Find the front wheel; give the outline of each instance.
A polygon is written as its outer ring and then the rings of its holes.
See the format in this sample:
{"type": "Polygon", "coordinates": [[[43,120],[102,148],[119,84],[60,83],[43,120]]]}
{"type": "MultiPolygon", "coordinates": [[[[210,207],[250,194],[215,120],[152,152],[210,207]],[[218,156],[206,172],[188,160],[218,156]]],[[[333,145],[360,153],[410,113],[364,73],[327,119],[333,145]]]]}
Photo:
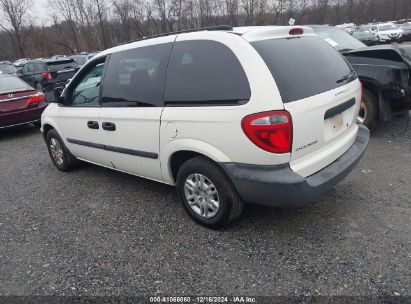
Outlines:
{"type": "Polygon", "coordinates": [[[223,226],[240,216],[243,208],[243,203],[236,190],[221,167],[217,164],[204,157],[195,157],[184,163],[180,169],[177,176],[177,193],[185,209],[193,220],[200,224],[211,228],[215,228],[223,226]]]}
{"type": "Polygon", "coordinates": [[[54,165],[61,171],[69,171],[73,169],[78,164],[78,160],[74,157],[66,147],[58,133],[53,129],[52,129],[46,133],[46,141],[49,154],[54,165]]]}

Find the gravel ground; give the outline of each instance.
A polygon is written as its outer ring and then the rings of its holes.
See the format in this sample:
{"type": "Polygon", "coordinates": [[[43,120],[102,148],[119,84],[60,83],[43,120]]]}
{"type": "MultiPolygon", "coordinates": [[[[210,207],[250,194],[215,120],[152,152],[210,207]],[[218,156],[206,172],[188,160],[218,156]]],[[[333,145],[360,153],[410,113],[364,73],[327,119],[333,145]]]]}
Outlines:
{"type": "Polygon", "coordinates": [[[315,203],[302,210],[282,210],[251,206],[247,207],[242,217],[224,230],[213,231],[194,224],[184,212],[172,187],[91,165],[85,165],[69,174],[56,171],[50,160],[40,132],[30,126],[0,131],[0,295],[86,295],[93,296],[116,295],[277,295],[411,295],[410,287],[411,243],[411,127],[404,131],[407,117],[400,117],[389,123],[382,124],[375,130],[367,151],[361,162],[347,178],[315,203]]]}

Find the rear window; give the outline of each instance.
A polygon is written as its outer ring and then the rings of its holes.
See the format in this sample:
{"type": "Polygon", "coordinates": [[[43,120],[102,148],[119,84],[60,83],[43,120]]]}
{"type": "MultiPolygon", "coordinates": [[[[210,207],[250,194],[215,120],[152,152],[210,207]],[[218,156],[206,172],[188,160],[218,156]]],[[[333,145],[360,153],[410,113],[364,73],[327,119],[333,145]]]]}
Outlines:
{"type": "Polygon", "coordinates": [[[52,71],[56,71],[60,70],[77,68],[77,66],[76,62],[72,59],[68,60],[63,60],[53,61],[47,62],[47,64],[48,70],[52,71]]]}
{"type": "Polygon", "coordinates": [[[284,103],[295,101],[325,92],[334,89],[347,83],[355,78],[355,74],[346,61],[332,46],[319,37],[309,36],[304,37],[299,37],[264,40],[251,43],[264,60],[276,82],[284,103]],[[347,80],[342,79],[348,75],[347,80]]]}
{"type": "Polygon", "coordinates": [[[4,92],[10,92],[24,90],[28,90],[32,89],[29,85],[20,79],[16,77],[0,77],[0,94],[4,92]]]}

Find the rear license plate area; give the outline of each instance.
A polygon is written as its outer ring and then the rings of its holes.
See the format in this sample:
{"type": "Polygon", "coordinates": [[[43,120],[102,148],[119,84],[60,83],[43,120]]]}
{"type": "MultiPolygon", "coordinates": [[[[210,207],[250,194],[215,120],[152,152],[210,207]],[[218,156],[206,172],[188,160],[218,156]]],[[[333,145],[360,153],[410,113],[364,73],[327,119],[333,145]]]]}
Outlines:
{"type": "Polygon", "coordinates": [[[346,130],[352,125],[355,108],[355,98],[353,98],[341,104],[327,110],[324,116],[324,137],[326,141],[327,141],[337,136],[342,133],[346,130]]]}

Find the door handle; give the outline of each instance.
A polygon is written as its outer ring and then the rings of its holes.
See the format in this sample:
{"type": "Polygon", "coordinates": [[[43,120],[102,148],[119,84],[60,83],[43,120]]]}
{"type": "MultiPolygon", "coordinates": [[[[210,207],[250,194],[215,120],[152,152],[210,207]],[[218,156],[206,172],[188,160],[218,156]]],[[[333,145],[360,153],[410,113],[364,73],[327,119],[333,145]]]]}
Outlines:
{"type": "Polygon", "coordinates": [[[107,131],[115,131],[116,129],[116,125],[114,123],[110,122],[103,122],[102,124],[102,128],[107,131]]]}
{"type": "Polygon", "coordinates": [[[99,125],[97,121],[88,121],[87,124],[88,128],[93,129],[99,129],[99,125]]]}

